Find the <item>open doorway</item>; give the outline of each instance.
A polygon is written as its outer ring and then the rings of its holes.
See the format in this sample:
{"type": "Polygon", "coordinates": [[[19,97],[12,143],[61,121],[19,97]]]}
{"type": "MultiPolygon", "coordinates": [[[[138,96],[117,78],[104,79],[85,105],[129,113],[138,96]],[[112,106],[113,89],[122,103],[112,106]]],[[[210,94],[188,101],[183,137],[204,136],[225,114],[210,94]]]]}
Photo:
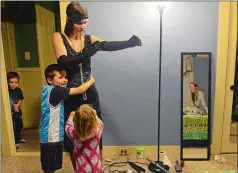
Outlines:
{"type": "MultiPolygon", "coordinates": [[[[56,63],[55,57],[53,52],[52,39],[52,34],[55,32],[60,32],[60,19],[59,2],[55,1],[25,1],[27,2],[19,1],[5,1],[1,7],[2,13],[1,23],[2,39],[6,69],[6,73],[11,72],[16,72],[19,76],[19,87],[22,90],[24,98],[20,107],[22,114],[23,129],[21,133],[21,138],[25,139],[26,142],[22,141],[19,146],[17,146],[17,152],[39,152],[39,138],[38,131],[40,116],[40,96],[42,87],[45,83],[44,74],[44,68],[49,64],[56,63]]],[[[12,119],[12,115],[6,115],[6,118],[12,119]]]]}

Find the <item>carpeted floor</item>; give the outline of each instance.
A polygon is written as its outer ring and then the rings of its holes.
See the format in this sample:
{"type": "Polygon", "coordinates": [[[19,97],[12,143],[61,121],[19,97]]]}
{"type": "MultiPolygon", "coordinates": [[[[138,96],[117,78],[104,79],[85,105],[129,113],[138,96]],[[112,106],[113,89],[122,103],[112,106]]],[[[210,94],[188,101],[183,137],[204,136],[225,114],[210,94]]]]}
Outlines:
{"type": "Polygon", "coordinates": [[[39,130],[37,129],[33,129],[29,130],[24,130],[22,134],[22,137],[27,141],[26,143],[22,143],[20,144],[20,148],[16,150],[18,151],[16,152],[39,152],[40,150],[39,130]]]}

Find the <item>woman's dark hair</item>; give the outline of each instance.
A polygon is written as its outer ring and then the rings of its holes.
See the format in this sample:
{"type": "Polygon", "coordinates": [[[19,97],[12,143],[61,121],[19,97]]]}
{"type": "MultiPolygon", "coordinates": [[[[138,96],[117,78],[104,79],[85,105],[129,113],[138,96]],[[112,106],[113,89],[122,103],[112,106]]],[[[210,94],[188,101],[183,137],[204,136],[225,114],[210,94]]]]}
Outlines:
{"type": "Polygon", "coordinates": [[[72,35],[73,29],[74,24],[72,20],[68,20],[74,15],[72,14],[79,13],[83,17],[88,17],[88,12],[86,8],[80,3],[76,1],[72,2],[67,6],[66,12],[67,18],[65,27],[64,31],[67,36],[70,37],[71,33],[72,35]]]}

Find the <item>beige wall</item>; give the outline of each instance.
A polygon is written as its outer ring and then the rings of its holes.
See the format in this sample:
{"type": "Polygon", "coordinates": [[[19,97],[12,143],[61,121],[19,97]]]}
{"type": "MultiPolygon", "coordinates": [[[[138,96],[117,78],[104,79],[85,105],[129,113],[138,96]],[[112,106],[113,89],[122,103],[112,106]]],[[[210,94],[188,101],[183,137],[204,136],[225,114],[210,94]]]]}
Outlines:
{"type": "Polygon", "coordinates": [[[66,22],[66,10],[67,6],[70,2],[71,1],[66,1],[64,2],[60,2],[60,12],[61,26],[61,30],[63,33],[64,29],[66,22]]]}
{"type": "Polygon", "coordinates": [[[39,128],[40,116],[40,97],[42,86],[41,73],[40,68],[23,68],[19,69],[18,67],[18,72],[20,76],[20,84],[24,95],[24,99],[22,104],[23,120],[23,124],[25,129],[39,128]]]}

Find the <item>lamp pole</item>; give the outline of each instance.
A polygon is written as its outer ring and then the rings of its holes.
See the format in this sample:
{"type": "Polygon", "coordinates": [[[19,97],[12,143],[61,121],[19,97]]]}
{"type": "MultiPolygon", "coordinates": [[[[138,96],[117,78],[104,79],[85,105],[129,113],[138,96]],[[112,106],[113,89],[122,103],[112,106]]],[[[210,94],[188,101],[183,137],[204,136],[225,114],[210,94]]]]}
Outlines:
{"type": "Polygon", "coordinates": [[[161,99],[161,69],[162,57],[161,59],[162,55],[162,22],[163,12],[166,6],[164,5],[158,5],[158,9],[160,14],[160,40],[159,57],[159,78],[158,95],[158,163],[160,159],[160,115],[161,99]]]}

